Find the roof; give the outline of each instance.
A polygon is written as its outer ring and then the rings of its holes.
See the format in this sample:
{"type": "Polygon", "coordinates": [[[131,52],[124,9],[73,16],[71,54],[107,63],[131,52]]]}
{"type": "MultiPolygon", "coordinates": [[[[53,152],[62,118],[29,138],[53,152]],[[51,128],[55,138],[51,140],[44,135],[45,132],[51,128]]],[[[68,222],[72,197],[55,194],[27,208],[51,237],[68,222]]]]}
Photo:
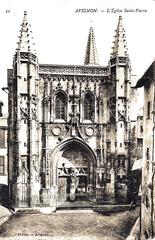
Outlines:
{"type": "Polygon", "coordinates": [[[154,69],[155,65],[154,67],[155,63],[155,59],[153,62],[145,72],[143,76],[139,79],[135,87],[135,88],[139,88],[144,86],[149,83],[150,83],[150,80],[154,79],[154,71],[155,67],[154,69]]]}

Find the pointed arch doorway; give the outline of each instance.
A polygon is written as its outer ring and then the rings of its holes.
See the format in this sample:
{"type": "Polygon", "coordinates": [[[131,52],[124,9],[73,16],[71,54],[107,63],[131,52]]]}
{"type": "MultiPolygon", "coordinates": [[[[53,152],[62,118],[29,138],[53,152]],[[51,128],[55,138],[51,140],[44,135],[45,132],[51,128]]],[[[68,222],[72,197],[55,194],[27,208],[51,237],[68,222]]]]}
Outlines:
{"type": "Polygon", "coordinates": [[[95,154],[91,148],[84,142],[78,139],[70,139],[70,140],[63,142],[59,148],[53,160],[53,183],[57,190],[57,206],[69,203],[75,204],[78,202],[84,205],[84,202],[93,201],[96,195],[95,193],[96,183],[96,158],[95,154]]]}

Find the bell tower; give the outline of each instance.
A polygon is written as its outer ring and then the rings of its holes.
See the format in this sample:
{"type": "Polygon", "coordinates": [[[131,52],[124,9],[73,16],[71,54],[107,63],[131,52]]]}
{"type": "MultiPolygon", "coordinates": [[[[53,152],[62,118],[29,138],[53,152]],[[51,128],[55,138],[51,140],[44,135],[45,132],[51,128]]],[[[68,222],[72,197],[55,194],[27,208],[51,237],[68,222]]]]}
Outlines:
{"type": "Polygon", "coordinates": [[[112,86],[110,90],[109,106],[110,112],[111,136],[110,135],[111,141],[111,150],[112,154],[114,153],[113,165],[117,168],[116,178],[122,181],[122,180],[126,178],[127,168],[128,170],[129,159],[128,148],[130,127],[129,123],[130,121],[129,117],[130,105],[130,88],[131,90],[130,74],[131,70],[129,57],[127,51],[127,47],[125,31],[123,27],[122,21],[122,17],[120,16],[115,34],[110,61],[110,66],[112,86]]]}
{"type": "Polygon", "coordinates": [[[14,56],[13,67],[13,76],[12,81],[9,85],[9,109],[10,113],[9,118],[10,125],[9,129],[9,133],[11,137],[11,141],[9,144],[9,160],[13,170],[10,174],[10,180],[11,196],[15,203],[17,207],[22,207],[33,206],[39,196],[39,185],[39,151],[38,140],[39,136],[38,113],[37,85],[38,73],[38,61],[35,49],[34,48],[35,45],[33,41],[32,32],[29,24],[27,18],[27,14],[25,11],[23,21],[21,25],[19,40],[17,44],[17,48],[14,56]]]}

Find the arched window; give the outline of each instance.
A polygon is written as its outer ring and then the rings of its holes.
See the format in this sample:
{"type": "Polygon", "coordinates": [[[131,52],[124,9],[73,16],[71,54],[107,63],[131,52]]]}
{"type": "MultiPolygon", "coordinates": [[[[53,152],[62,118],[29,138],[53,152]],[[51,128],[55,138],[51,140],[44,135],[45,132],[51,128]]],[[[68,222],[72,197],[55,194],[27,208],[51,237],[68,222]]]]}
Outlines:
{"type": "Polygon", "coordinates": [[[95,104],[93,95],[92,94],[88,92],[88,94],[87,92],[84,98],[84,118],[85,120],[89,120],[94,121],[94,120],[95,104]]]}
{"type": "Polygon", "coordinates": [[[56,119],[61,119],[66,120],[66,104],[67,100],[66,102],[66,97],[64,93],[60,92],[59,91],[56,95],[55,102],[55,115],[56,119]]]}

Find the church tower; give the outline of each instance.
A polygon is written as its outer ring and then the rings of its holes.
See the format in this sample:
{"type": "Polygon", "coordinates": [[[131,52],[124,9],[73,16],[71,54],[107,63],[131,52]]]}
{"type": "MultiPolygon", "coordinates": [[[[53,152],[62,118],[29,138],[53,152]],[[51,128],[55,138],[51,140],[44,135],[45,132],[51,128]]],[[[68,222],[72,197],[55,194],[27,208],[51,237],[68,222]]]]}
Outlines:
{"type": "Polygon", "coordinates": [[[28,22],[27,18],[27,14],[25,11],[23,21],[21,25],[19,40],[17,44],[17,48],[14,56],[12,78],[8,78],[9,94],[9,136],[11,137],[9,143],[9,164],[10,166],[9,183],[11,187],[11,194],[16,206],[20,207],[24,207],[31,206],[38,201],[37,197],[39,193],[38,187],[39,183],[39,160],[39,137],[38,110],[37,87],[38,71],[38,61],[35,49],[35,45],[33,40],[31,28],[28,22]],[[37,177],[36,171],[38,175],[37,177]]]}
{"type": "MultiPolygon", "coordinates": [[[[122,17],[120,15],[114,38],[113,46],[110,61],[110,66],[112,86],[110,90],[109,108],[110,112],[110,124],[111,128],[110,132],[111,144],[111,156],[113,155],[112,159],[114,168],[117,169],[115,174],[117,182],[121,184],[118,188],[122,186],[122,184],[126,184],[126,177],[128,170],[130,160],[129,157],[129,137],[130,129],[129,125],[130,121],[129,117],[130,105],[130,91],[131,87],[130,76],[130,64],[129,57],[127,51],[127,47],[125,31],[123,27],[122,21],[122,17]]],[[[125,198],[128,197],[124,195],[125,198]]]]}

